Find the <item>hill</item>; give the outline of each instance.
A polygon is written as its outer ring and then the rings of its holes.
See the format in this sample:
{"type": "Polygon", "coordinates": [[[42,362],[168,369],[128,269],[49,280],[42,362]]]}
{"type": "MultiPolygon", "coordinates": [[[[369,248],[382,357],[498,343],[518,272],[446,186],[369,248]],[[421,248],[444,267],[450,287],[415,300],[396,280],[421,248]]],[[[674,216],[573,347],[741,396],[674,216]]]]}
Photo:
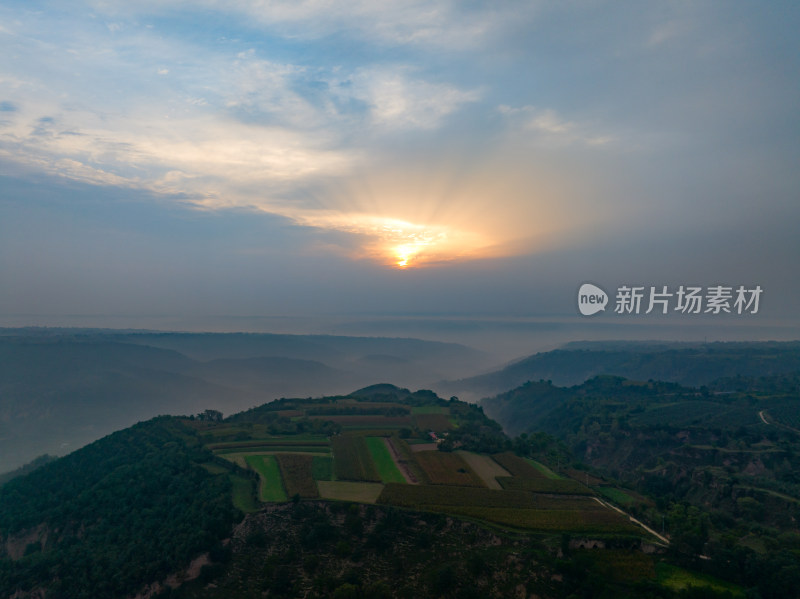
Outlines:
{"type": "Polygon", "coordinates": [[[522,434],[528,444],[541,446],[549,454],[542,458],[545,463],[586,470],[587,481],[595,477],[613,484],[623,491],[593,487],[658,529],[659,523],[670,535],[670,552],[680,564],[698,566],[698,555],[706,556],[703,569],[758,589],[761,597],[793,596],[800,581],[800,533],[800,378],[793,374],[752,378],[741,376],[721,380],[708,388],[688,388],[674,383],[629,381],[620,377],[600,376],[573,387],[557,387],[549,382],[526,383],[518,388],[481,401],[480,405],[511,434],[522,434]],[[650,505],[641,498],[653,498],[650,505]]]}
{"type": "Polygon", "coordinates": [[[738,593],[737,586],[708,579],[663,560],[664,541],[611,506],[598,493],[594,479],[587,485],[528,457],[539,451],[524,439],[510,440],[474,405],[387,385],[375,385],[344,396],[279,400],[223,419],[221,413],[210,409],[192,417],[161,417],[113,434],[0,487],[0,595],[18,597],[214,597],[278,596],[283,597],[397,597],[410,596],[507,597],[522,593],[554,598],[570,595],[636,597],[649,588],[660,597],[676,596],[667,582],[676,572],[712,593],[717,587],[738,593]]]}
{"type": "Polygon", "coordinates": [[[213,460],[212,454],[199,443],[195,432],[174,418],[158,418],[111,435],[0,487],[0,593],[5,596],[86,597],[124,597],[147,581],[157,579],[183,567],[200,554],[221,551],[220,543],[241,516],[230,501],[231,482],[227,474],[220,474],[202,466],[213,460]]]}
{"type": "Polygon", "coordinates": [[[800,342],[723,343],[719,342],[706,344],[646,342],[583,342],[569,344],[562,349],[538,353],[515,362],[500,370],[485,374],[441,383],[435,387],[442,393],[476,400],[518,387],[528,381],[548,380],[557,385],[567,386],[579,384],[597,375],[615,375],[634,380],[655,380],[693,386],[707,385],[720,378],[740,376],[752,377],[777,375],[800,372],[800,342]]]}

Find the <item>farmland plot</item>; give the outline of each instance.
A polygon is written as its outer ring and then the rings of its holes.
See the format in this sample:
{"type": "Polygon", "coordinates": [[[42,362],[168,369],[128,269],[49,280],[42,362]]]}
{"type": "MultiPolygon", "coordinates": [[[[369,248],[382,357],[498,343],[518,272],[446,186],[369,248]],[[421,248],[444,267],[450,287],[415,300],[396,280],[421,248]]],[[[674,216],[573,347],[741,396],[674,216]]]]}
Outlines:
{"type": "Polygon", "coordinates": [[[545,493],[575,495],[593,495],[592,491],[580,482],[570,479],[529,478],[515,477],[498,477],[497,480],[503,489],[514,490],[519,490],[537,493],[545,493]]]}
{"type": "Polygon", "coordinates": [[[640,530],[623,516],[610,510],[579,510],[495,508],[491,507],[445,506],[438,509],[434,506],[429,506],[429,509],[477,518],[498,524],[522,529],[548,531],[564,531],[588,533],[640,534],[640,530]]]}
{"type": "Polygon", "coordinates": [[[312,474],[313,456],[298,454],[277,454],[275,457],[277,461],[284,481],[286,492],[289,497],[293,497],[297,495],[304,498],[313,498],[318,497],[318,490],[312,474]]]}
{"type": "Polygon", "coordinates": [[[437,485],[453,485],[471,487],[486,487],[482,480],[458,454],[435,451],[423,451],[415,454],[416,461],[425,473],[432,484],[437,485]]]}
{"type": "Polygon", "coordinates": [[[319,481],[318,484],[321,497],[328,499],[344,501],[350,501],[362,503],[375,503],[384,488],[382,484],[378,483],[335,481],[319,481]]]}
{"type": "Polygon", "coordinates": [[[367,437],[366,442],[373,461],[377,469],[382,482],[386,483],[390,482],[401,483],[407,482],[405,478],[398,468],[386,444],[384,438],[380,437],[367,437]]]}
{"type": "Polygon", "coordinates": [[[469,465],[472,469],[484,482],[489,489],[503,489],[496,477],[507,477],[511,475],[501,466],[489,457],[465,451],[455,452],[462,457],[469,465]]]}
{"type": "Polygon", "coordinates": [[[332,438],[332,445],[334,456],[334,468],[337,480],[381,482],[381,479],[375,467],[364,437],[352,435],[339,435],[332,438]]]}
{"type": "Polygon", "coordinates": [[[534,467],[529,461],[509,452],[497,454],[492,456],[494,460],[509,472],[513,477],[532,478],[548,478],[544,472],[539,468],[534,467]]]}
{"type": "Polygon", "coordinates": [[[451,430],[453,427],[452,423],[447,415],[438,413],[423,413],[414,415],[414,422],[417,428],[423,431],[431,430],[437,432],[441,432],[451,430]]]}
{"type": "Polygon", "coordinates": [[[282,502],[287,500],[287,496],[283,486],[280,471],[274,456],[262,456],[254,455],[245,457],[247,465],[257,472],[261,480],[259,491],[259,500],[266,502],[282,502]]]}

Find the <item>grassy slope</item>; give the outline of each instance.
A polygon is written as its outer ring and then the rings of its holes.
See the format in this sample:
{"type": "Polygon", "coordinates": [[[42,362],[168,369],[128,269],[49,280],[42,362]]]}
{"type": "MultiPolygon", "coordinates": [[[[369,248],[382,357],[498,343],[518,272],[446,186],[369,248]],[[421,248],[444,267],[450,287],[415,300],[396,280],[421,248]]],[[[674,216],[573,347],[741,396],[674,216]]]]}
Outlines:
{"type": "Polygon", "coordinates": [[[259,497],[261,501],[270,502],[283,502],[288,500],[287,495],[284,488],[280,472],[276,459],[272,456],[251,455],[246,457],[246,461],[249,466],[258,473],[261,479],[261,484],[259,490],[259,497]]]}
{"type": "Polygon", "coordinates": [[[406,482],[404,477],[395,464],[382,437],[368,437],[366,440],[367,445],[382,482],[385,483],[391,482],[402,483],[406,482]]]}

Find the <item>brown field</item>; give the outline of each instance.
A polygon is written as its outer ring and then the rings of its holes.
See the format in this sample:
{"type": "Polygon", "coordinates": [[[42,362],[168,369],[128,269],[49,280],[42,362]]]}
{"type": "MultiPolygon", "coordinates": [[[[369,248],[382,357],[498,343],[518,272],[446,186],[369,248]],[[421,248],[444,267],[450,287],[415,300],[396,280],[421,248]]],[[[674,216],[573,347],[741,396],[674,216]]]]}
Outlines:
{"type": "Polygon", "coordinates": [[[305,498],[314,498],[319,496],[316,484],[313,478],[312,472],[313,456],[300,454],[276,454],[276,458],[284,483],[287,496],[291,498],[296,495],[305,498]]]}
{"type": "Polygon", "coordinates": [[[379,483],[351,482],[338,481],[318,481],[320,496],[327,499],[365,503],[375,503],[384,486],[379,483]]]}
{"type": "Polygon", "coordinates": [[[539,470],[522,458],[510,452],[492,455],[494,460],[509,472],[513,477],[532,478],[546,478],[543,472],[539,470]]]}
{"type": "Polygon", "coordinates": [[[497,477],[506,477],[510,474],[490,457],[473,453],[464,451],[455,452],[462,457],[472,469],[483,481],[488,488],[493,489],[501,489],[503,488],[497,480],[497,477]]]}
{"type": "Polygon", "coordinates": [[[523,491],[501,491],[484,488],[443,486],[439,485],[412,485],[388,483],[381,495],[379,502],[394,505],[423,509],[433,506],[493,507],[502,508],[521,508],[539,510],[552,510],[590,512],[608,512],[609,508],[589,497],[577,497],[545,495],[538,495],[523,491]]]}
{"type": "Polygon", "coordinates": [[[398,428],[411,425],[411,416],[394,416],[390,417],[381,415],[365,415],[353,414],[351,415],[313,415],[309,416],[310,419],[319,420],[325,420],[335,422],[345,426],[349,425],[358,426],[367,426],[391,428],[398,428]]]}
{"type": "Polygon", "coordinates": [[[434,451],[415,452],[416,461],[432,484],[437,485],[451,485],[473,487],[486,487],[483,481],[458,454],[434,451]]]}
{"type": "Polygon", "coordinates": [[[567,476],[582,483],[587,484],[591,486],[601,485],[605,482],[603,479],[596,477],[583,471],[576,470],[571,468],[566,471],[567,476]]]}
{"type": "Polygon", "coordinates": [[[453,426],[448,416],[444,414],[418,414],[414,416],[414,422],[417,428],[423,431],[431,430],[437,432],[452,430],[453,426]]]}
{"type": "Polygon", "coordinates": [[[280,417],[289,418],[289,419],[298,417],[302,417],[304,414],[302,410],[298,410],[281,410],[277,412],[280,417]]]}
{"type": "Polygon", "coordinates": [[[641,534],[641,530],[632,524],[623,516],[610,510],[600,511],[595,510],[589,511],[575,510],[494,508],[493,507],[445,506],[427,506],[427,509],[477,518],[498,524],[522,529],[548,531],[565,531],[587,533],[641,534]]]}
{"type": "Polygon", "coordinates": [[[378,482],[381,480],[366,444],[366,439],[362,436],[344,434],[332,437],[332,446],[334,457],[334,469],[337,478],[341,480],[378,482]]]}
{"type": "Polygon", "coordinates": [[[329,446],[328,440],[294,440],[283,438],[271,438],[263,440],[254,440],[231,442],[225,442],[215,443],[207,445],[210,450],[215,451],[234,449],[261,448],[269,448],[270,446],[289,447],[293,446],[304,447],[317,447],[324,448],[329,446]]]}
{"type": "Polygon", "coordinates": [[[595,494],[589,488],[575,480],[569,479],[532,478],[514,477],[498,477],[497,480],[504,489],[528,491],[535,493],[546,493],[572,495],[591,495],[595,494]]]}
{"type": "Polygon", "coordinates": [[[411,485],[388,483],[379,498],[378,502],[387,504],[420,509],[425,509],[429,506],[447,506],[537,508],[542,507],[535,503],[531,494],[522,492],[493,490],[484,488],[425,485],[411,485]]]}
{"type": "Polygon", "coordinates": [[[410,412],[411,408],[405,404],[394,402],[359,402],[348,399],[346,400],[338,400],[333,407],[340,408],[354,408],[361,411],[372,411],[398,408],[410,412]]]}
{"type": "Polygon", "coordinates": [[[437,443],[421,443],[419,444],[409,445],[411,451],[415,453],[425,451],[436,451],[438,447],[437,443]]]}

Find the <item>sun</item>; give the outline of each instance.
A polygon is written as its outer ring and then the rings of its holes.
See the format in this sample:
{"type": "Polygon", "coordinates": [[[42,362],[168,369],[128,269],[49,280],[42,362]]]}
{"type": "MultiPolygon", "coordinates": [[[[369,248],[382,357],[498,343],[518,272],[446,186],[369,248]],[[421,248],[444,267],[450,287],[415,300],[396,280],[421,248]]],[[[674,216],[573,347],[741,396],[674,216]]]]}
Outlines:
{"type": "Polygon", "coordinates": [[[394,249],[396,260],[395,264],[399,268],[404,269],[410,266],[411,259],[419,252],[419,249],[407,244],[404,245],[398,246],[394,249]]]}

